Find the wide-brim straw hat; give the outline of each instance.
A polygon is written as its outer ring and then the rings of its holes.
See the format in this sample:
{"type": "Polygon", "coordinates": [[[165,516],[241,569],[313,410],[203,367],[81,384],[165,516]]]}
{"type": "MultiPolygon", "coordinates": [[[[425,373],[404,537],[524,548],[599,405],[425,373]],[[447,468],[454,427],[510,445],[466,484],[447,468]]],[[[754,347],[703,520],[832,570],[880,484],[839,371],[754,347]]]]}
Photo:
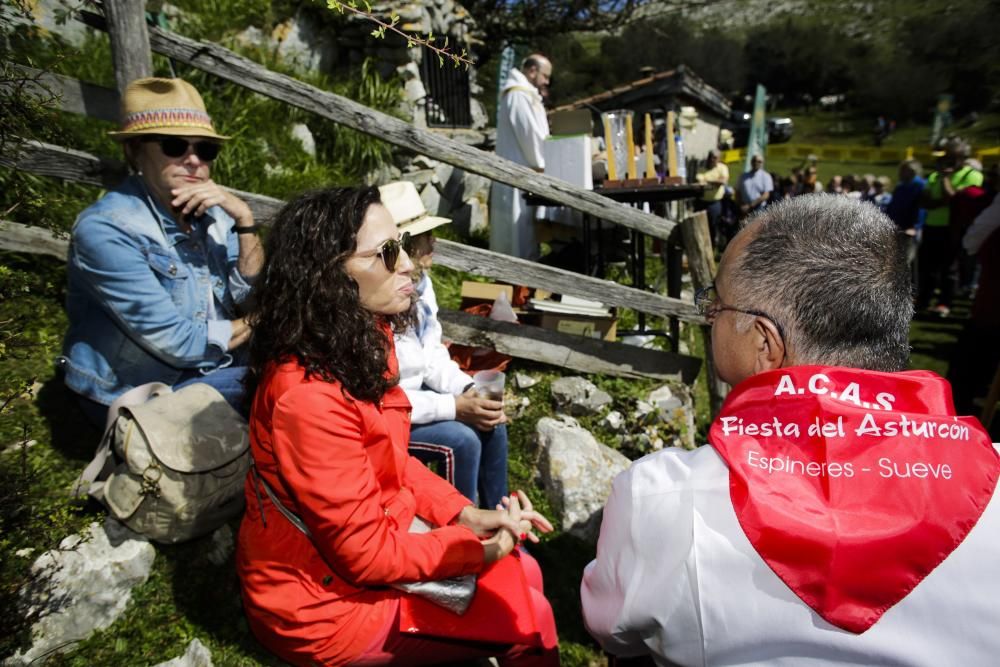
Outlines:
{"type": "Polygon", "coordinates": [[[451,219],[429,215],[414,184],[408,181],[397,181],[379,187],[380,196],[382,203],[390,213],[400,232],[408,232],[412,237],[431,230],[441,225],[450,223],[451,219]]]}
{"type": "Polygon", "coordinates": [[[122,97],[121,113],[122,125],[119,131],[109,132],[110,136],[118,141],[146,135],[170,135],[203,137],[222,141],[230,138],[216,133],[201,96],[191,84],[179,78],[163,78],[149,77],[135,80],[128,85],[122,97]]]}

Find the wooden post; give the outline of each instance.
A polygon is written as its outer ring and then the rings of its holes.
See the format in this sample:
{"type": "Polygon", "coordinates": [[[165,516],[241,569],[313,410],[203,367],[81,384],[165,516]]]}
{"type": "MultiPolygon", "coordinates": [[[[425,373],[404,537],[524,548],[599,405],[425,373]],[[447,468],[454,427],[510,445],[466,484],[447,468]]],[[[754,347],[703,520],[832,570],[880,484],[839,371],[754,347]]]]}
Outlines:
{"type": "Polygon", "coordinates": [[[152,76],[153,71],[149,38],[146,24],[144,0],[104,0],[103,4],[111,45],[116,84],[119,94],[123,94],[127,85],[136,79],[152,76]]]}
{"type": "MultiPolygon", "coordinates": [[[[681,224],[681,232],[691,274],[693,285],[696,290],[711,284],[715,277],[716,269],[713,250],[706,212],[702,211],[686,217],[681,224]]],[[[711,408],[711,416],[715,416],[721,408],[722,402],[729,390],[728,385],[716,376],[711,344],[710,329],[709,325],[702,325],[701,329],[704,342],[706,367],[711,408]]]]}

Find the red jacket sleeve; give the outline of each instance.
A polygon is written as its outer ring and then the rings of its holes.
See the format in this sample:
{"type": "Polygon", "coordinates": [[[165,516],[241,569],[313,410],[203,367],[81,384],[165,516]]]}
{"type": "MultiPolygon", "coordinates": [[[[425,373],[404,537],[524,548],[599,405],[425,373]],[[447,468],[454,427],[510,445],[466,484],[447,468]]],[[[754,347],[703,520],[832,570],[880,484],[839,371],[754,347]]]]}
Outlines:
{"type": "Polygon", "coordinates": [[[446,526],[456,519],[463,508],[474,503],[464,496],[445,480],[427,468],[424,464],[414,457],[409,456],[404,473],[404,483],[414,491],[417,515],[436,526],[446,526]]]}
{"type": "Polygon", "coordinates": [[[363,445],[362,420],[356,404],[348,403],[338,386],[310,384],[289,389],[277,402],[272,418],[275,456],[279,473],[302,519],[312,534],[312,540],[330,567],[340,576],[355,585],[375,585],[438,579],[479,571],[483,568],[483,546],[471,531],[461,526],[448,526],[423,534],[411,534],[386,515],[380,501],[380,490],[373,465],[363,445]]]}

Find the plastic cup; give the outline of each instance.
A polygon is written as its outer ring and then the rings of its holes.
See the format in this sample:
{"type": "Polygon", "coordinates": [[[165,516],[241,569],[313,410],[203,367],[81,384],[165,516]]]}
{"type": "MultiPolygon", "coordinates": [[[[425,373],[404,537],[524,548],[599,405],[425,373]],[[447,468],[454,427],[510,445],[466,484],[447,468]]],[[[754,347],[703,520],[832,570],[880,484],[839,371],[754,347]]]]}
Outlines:
{"type": "Polygon", "coordinates": [[[504,395],[505,375],[502,371],[488,370],[484,370],[476,373],[473,377],[474,388],[479,396],[490,400],[502,402],[504,395]]]}

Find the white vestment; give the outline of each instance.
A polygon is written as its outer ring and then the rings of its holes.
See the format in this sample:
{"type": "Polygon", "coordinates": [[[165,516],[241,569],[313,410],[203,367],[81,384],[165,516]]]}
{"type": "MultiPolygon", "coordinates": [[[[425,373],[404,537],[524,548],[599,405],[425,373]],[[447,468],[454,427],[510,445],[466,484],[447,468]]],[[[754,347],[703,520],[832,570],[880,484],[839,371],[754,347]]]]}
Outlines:
{"type": "Polygon", "coordinates": [[[581,592],[585,626],[606,650],[621,656],[651,654],[657,665],[738,665],[808,667],[843,665],[972,666],[997,664],[1000,653],[1000,577],[995,576],[1000,557],[1000,494],[994,495],[979,520],[960,545],[922,581],[866,631],[858,635],[831,625],[800,600],[756,552],[738,521],[730,496],[729,468],[713,447],[707,445],[691,452],[671,448],[643,457],[615,479],[603,517],[596,559],[585,568],[581,592]]]}
{"type": "MultiPolygon", "coordinates": [[[[544,169],[543,142],[549,133],[548,121],[539,92],[518,69],[512,69],[505,83],[497,116],[497,128],[496,151],[499,156],[535,169],[544,169]]],[[[524,205],[521,190],[495,181],[492,186],[490,201],[490,250],[533,260],[538,253],[533,230],[535,208],[524,205]]]]}

